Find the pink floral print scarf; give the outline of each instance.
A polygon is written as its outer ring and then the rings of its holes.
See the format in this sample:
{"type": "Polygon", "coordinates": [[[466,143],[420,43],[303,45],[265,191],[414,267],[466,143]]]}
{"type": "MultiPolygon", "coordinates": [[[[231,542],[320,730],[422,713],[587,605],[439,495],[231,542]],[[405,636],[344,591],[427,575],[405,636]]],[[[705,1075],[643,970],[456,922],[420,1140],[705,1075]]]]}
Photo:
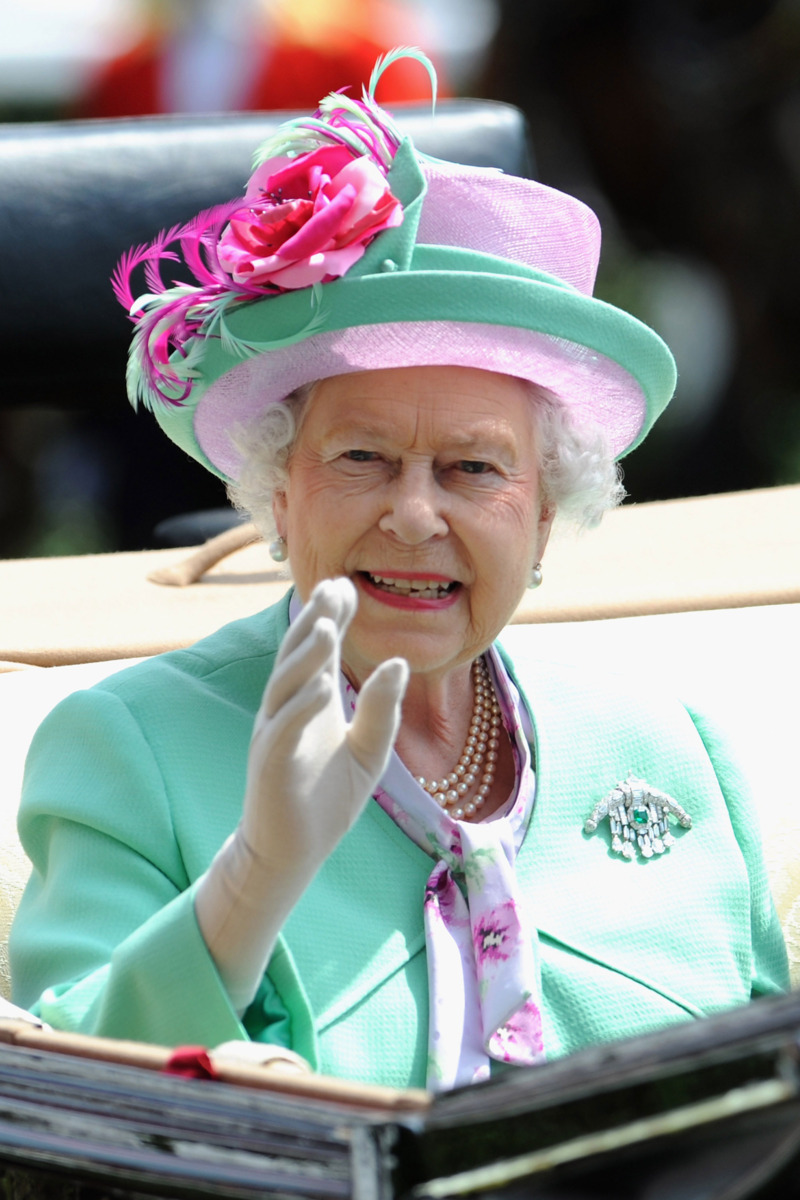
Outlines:
{"type": "MultiPolygon", "coordinates": [[[[535,784],[527,735],[530,729],[526,711],[497,651],[490,649],[486,656],[514,752],[517,786],[504,812],[479,823],[452,820],[419,785],[394,753],[374,798],[405,833],[436,861],[423,898],[429,985],[429,1019],[428,1088],[439,1091],[489,1078],[492,1060],[526,1067],[544,1061],[540,999],[540,974],[535,948],[517,891],[515,859],[526,832],[533,807],[535,784]]],[[[345,711],[354,711],[355,693],[342,676],[345,711]]]]}

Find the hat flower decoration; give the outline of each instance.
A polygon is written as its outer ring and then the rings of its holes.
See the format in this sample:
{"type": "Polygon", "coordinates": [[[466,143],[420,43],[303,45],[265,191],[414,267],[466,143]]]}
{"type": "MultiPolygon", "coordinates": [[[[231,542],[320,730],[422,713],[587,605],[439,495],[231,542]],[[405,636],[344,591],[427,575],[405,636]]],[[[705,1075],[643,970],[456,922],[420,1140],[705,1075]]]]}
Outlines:
{"type": "MultiPolygon", "coordinates": [[[[244,356],[296,339],[259,343],[241,341],[230,331],[225,316],[240,303],[299,289],[312,289],[312,303],[319,303],[318,286],[347,274],[378,234],[403,222],[403,206],[391,190],[386,178],[402,138],[373,96],[381,75],[398,57],[413,56],[429,71],[435,104],[436,76],[432,63],[420,50],[399,47],[378,61],[360,102],[339,92],[325,98],[314,116],[288,122],[258,149],[245,196],[214,207],[124,254],[111,279],[115,295],[137,325],[129,357],[128,390],[134,406],[183,405],[192,390],[198,353],[205,339],[217,336],[231,352],[244,356]],[[176,243],[196,282],[164,284],[159,264],[180,261],[176,243]],[[135,298],[131,285],[132,272],[143,265],[149,291],[135,298]]],[[[316,326],[314,315],[296,336],[307,337],[316,326]]]]}

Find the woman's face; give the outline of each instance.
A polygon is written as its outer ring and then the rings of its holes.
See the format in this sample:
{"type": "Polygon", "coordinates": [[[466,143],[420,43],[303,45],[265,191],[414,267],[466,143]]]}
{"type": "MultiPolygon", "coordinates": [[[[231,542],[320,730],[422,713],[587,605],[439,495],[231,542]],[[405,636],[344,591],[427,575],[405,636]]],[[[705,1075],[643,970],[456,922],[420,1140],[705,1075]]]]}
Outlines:
{"type": "Polygon", "coordinates": [[[553,515],[540,506],[535,414],[525,385],[513,378],[467,367],[415,367],[350,374],[327,379],[314,387],[290,462],[286,489],[276,495],[274,506],[278,532],[287,539],[293,577],[304,602],[320,579],[348,576],[356,586],[360,603],[344,645],[344,663],[361,683],[379,662],[396,655],[407,658],[412,672],[442,673],[476,658],[505,626],[523,594],[532,565],[542,557],[553,515]]]}

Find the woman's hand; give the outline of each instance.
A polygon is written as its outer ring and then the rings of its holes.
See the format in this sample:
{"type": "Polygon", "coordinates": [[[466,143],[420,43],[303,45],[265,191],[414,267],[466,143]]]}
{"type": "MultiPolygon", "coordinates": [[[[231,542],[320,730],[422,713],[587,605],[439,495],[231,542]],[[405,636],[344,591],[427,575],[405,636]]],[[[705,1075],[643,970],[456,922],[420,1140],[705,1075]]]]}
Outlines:
{"type": "Polygon", "coordinates": [[[405,660],[394,659],[380,665],[361,688],[352,724],[345,721],[339,687],[341,643],[357,606],[356,591],[348,579],[320,582],[282,643],[255,722],[250,749],[242,820],[199,882],[195,896],[195,909],[200,929],[238,1011],[242,1012],[253,999],[278,934],[288,915],[322,863],[359,816],[385,768],[399,726],[408,670],[405,660]]]}
{"type": "Polygon", "coordinates": [[[251,851],[280,873],[311,875],[357,819],[385,769],[398,730],[408,670],[404,660],[394,659],[381,664],[366,682],[359,695],[352,724],[347,723],[342,708],[339,679],[341,643],[358,604],[354,586],[345,578],[320,583],[284,639],[256,719],[251,743],[242,827],[251,851]]]}

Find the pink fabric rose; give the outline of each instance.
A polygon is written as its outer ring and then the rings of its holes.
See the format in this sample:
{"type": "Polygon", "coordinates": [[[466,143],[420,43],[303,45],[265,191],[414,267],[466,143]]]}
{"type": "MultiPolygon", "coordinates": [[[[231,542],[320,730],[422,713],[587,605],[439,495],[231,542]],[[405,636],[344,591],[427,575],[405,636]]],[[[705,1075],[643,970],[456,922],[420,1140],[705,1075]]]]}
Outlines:
{"type": "Polygon", "coordinates": [[[259,167],[251,178],[245,198],[253,203],[231,219],[218,244],[219,263],[238,285],[273,287],[282,290],[298,289],[342,276],[360,259],[374,235],[403,221],[402,205],[392,194],[382,171],[368,156],[357,157],[344,146],[326,146],[294,159],[273,159],[259,167]]]}

